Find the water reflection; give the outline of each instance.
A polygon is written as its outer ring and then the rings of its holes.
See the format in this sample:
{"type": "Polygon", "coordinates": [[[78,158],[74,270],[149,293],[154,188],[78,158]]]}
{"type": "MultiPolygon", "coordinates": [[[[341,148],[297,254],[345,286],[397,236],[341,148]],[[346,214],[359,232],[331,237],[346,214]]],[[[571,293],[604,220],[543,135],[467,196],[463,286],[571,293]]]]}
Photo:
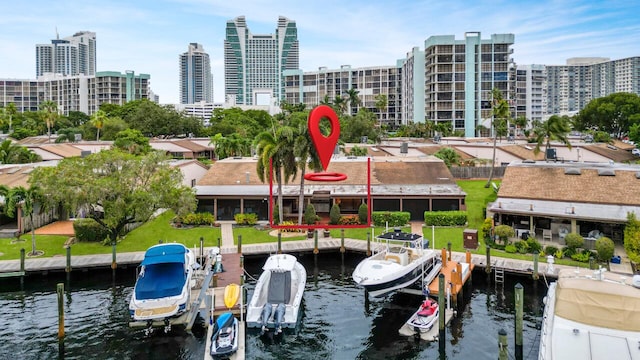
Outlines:
{"type": "MultiPolygon", "coordinates": [[[[490,284],[483,273],[477,273],[456,318],[446,328],[444,341],[431,343],[399,335],[398,331],[419,305],[421,300],[419,296],[397,293],[381,298],[367,298],[351,279],[351,273],[363,255],[345,253],[343,263],[339,253],[319,254],[317,264],[312,254],[298,257],[309,275],[302,305],[302,320],[298,328],[278,336],[267,333],[264,337],[249,328],[246,339],[247,359],[495,359],[498,353],[497,334],[502,327],[508,332],[510,351],[513,355],[514,323],[513,288],[516,282],[522,282],[525,287],[524,320],[524,358],[537,358],[538,327],[542,310],[541,299],[547,291],[543,283],[536,288],[528,278],[508,278],[502,289],[490,284]]],[[[78,272],[65,285],[65,359],[201,359],[205,350],[204,328],[196,326],[192,335],[175,327],[169,335],[159,331],[147,337],[142,331],[129,329],[128,303],[136,276],[134,269],[119,269],[114,281],[110,272],[85,274],[78,272]]],[[[24,290],[20,290],[19,282],[0,282],[0,306],[3,310],[2,320],[0,358],[37,359],[58,357],[56,283],[65,281],[65,274],[51,274],[47,277],[35,276],[26,279],[24,290]]],[[[249,299],[265,260],[265,256],[246,259],[249,299]]]]}

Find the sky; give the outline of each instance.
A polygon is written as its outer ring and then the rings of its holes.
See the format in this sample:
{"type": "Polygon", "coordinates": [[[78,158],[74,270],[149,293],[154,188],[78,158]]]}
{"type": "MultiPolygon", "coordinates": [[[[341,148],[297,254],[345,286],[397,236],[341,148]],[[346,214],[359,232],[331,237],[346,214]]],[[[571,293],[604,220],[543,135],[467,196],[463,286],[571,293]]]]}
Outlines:
{"type": "Polygon", "coordinates": [[[561,65],[570,57],[606,57],[613,60],[640,55],[640,1],[634,0],[513,0],[509,1],[495,0],[322,0],[222,0],[57,0],[4,1],[0,18],[0,79],[35,79],[35,44],[49,44],[59,34],[60,38],[70,36],[79,31],[92,31],[97,33],[97,70],[151,74],[151,89],[158,95],[162,104],[177,103],[179,95],[178,59],[191,42],[201,43],[210,57],[214,82],[214,102],[224,102],[224,72],[223,49],[226,22],[243,15],[252,34],[275,34],[278,17],[283,16],[296,21],[300,51],[300,68],[304,71],[316,71],[323,66],[334,70],[343,65],[357,67],[394,65],[416,46],[423,50],[425,40],[432,35],[455,35],[456,40],[463,40],[465,32],[481,32],[483,40],[495,33],[513,33],[515,37],[513,59],[518,64],[561,65]]]}

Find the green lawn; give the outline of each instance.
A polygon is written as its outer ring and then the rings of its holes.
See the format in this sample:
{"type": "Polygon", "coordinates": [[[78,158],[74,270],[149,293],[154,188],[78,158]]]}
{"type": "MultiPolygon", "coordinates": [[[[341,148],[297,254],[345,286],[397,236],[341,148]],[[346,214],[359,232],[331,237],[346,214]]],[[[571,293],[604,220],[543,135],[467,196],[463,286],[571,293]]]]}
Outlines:
{"type": "MultiPolygon", "coordinates": [[[[160,241],[181,243],[191,248],[199,246],[199,239],[203,237],[205,246],[217,246],[221,234],[220,227],[174,228],[171,224],[173,213],[168,211],[130,232],[117,246],[117,252],[143,251],[160,241]]],[[[485,188],[486,180],[461,180],[456,183],[467,193],[465,201],[468,214],[468,227],[436,227],[433,235],[431,228],[423,228],[424,237],[430,241],[430,247],[435,234],[435,249],[446,248],[449,241],[454,252],[464,252],[462,235],[465,228],[479,229],[485,218],[485,207],[487,203],[496,199],[496,195],[491,187],[485,188]]],[[[253,227],[234,227],[234,244],[237,244],[237,236],[242,234],[242,244],[277,242],[277,236],[271,236],[267,230],[258,230],[253,227]]],[[[20,237],[26,241],[14,243],[9,239],[0,239],[0,260],[18,259],[22,248],[29,252],[31,248],[31,237],[29,233],[20,237]]],[[[64,256],[66,252],[63,245],[67,238],[63,236],[37,236],[37,249],[45,252],[44,257],[64,256]]],[[[111,246],[104,246],[98,243],[77,243],[72,246],[72,255],[111,253],[111,246]]],[[[345,238],[366,240],[371,228],[348,228],[343,230],[345,238]]],[[[528,260],[532,260],[533,254],[511,254],[492,248],[491,256],[528,260]]],[[[557,264],[576,266],[589,266],[586,264],[566,259],[556,260],[557,264]]],[[[479,248],[470,252],[478,254],[486,254],[485,245],[481,238],[479,248]]],[[[289,241],[306,239],[306,233],[300,236],[290,237],[283,236],[281,241],[289,241]]],[[[330,229],[331,237],[340,239],[341,229],[330,229]]],[[[374,236],[385,232],[385,227],[374,227],[374,236]]],[[[408,232],[412,230],[408,227],[403,227],[401,231],[408,232]]],[[[542,257],[539,261],[546,261],[542,257]]]]}

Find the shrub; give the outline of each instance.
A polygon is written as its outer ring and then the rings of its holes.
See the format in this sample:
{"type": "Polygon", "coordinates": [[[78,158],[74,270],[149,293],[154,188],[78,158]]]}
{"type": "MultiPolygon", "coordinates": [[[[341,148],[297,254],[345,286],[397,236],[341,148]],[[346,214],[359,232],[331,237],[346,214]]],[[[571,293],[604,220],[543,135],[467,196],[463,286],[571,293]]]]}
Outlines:
{"type": "Polygon", "coordinates": [[[603,261],[609,261],[612,257],[614,253],[614,249],[615,245],[611,239],[607,237],[602,237],[597,239],[595,244],[595,248],[597,253],[598,260],[603,261]]]}
{"type": "Polygon", "coordinates": [[[238,225],[255,225],[257,222],[257,214],[253,213],[240,214],[240,213],[234,215],[234,219],[238,225]]]}
{"type": "Polygon", "coordinates": [[[558,248],[552,245],[549,245],[544,248],[544,254],[547,255],[555,255],[558,250],[558,248]]]}
{"type": "Polygon", "coordinates": [[[564,256],[571,258],[576,252],[576,249],[568,246],[567,246],[562,249],[564,256]]]}
{"type": "Polygon", "coordinates": [[[559,251],[558,249],[554,255],[556,257],[554,258],[561,259],[564,257],[564,251],[559,249],[559,251]]]}
{"type": "Polygon", "coordinates": [[[572,249],[581,248],[584,244],[584,238],[580,235],[576,233],[570,233],[565,236],[565,240],[567,247],[572,248],[572,249]]]}
{"type": "Polygon", "coordinates": [[[306,207],[304,213],[304,220],[307,225],[312,225],[316,222],[317,218],[316,212],[314,207],[310,202],[306,207]]]}
{"type": "Polygon", "coordinates": [[[516,241],[514,245],[519,253],[524,254],[525,254],[529,251],[529,247],[527,241],[521,240],[517,241],[516,241]]]}
{"type": "Polygon", "coordinates": [[[516,253],[517,251],[517,249],[515,245],[511,244],[505,246],[505,252],[510,253],[516,253]]]}
{"type": "Polygon", "coordinates": [[[358,211],[358,215],[360,224],[364,224],[367,223],[368,219],[368,208],[367,204],[362,203],[359,207],[358,211]]]}
{"type": "Polygon", "coordinates": [[[467,222],[467,215],[466,211],[424,211],[425,226],[464,226],[467,222]]]}
{"type": "Polygon", "coordinates": [[[179,220],[182,224],[187,225],[195,225],[193,226],[202,225],[212,225],[216,222],[212,214],[208,212],[201,212],[199,213],[190,213],[185,215],[179,220]]]}
{"type": "Polygon", "coordinates": [[[73,222],[73,226],[75,234],[76,239],[80,242],[100,242],[104,240],[108,237],[108,233],[106,229],[99,224],[93,219],[87,218],[78,219],[73,222]]]}
{"type": "Polygon", "coordinates": [[[530,235],[526,241],[526,242],[528,246],[529,252],[534,253],[539,253],[542,249],[542,245],[538,242],[536,238],[530,235]]]}
{"type": "Polygon", "coordinates": [[[484,240],[490,239],[491,235],[491,231],[493,226],[493,220],[490,218],[486,218],[483,223],[481,227],[481,230],[483,237],[484,240]]]}
{"type": "MultiPolygon", "coordinates": [[[[305,230],[298,228],[284,228],[279,230],[282,232],[293,233],[302,232],[305,230]]],[[[286,226],[289,225],[296,225],[298,224],[292,221],[283,221],[280,225],[286,226]]]]}
{"type": "Polygon", "coordinates": [[[398,227],[406,225],[410,219],[410,212],[403,212],[377,211],[373,211],[372,214],[372,220],[375,226],[381,226],[398,227]]]}
{"type": "Polygon", "coordinates": [[[495,233],[500,239],[503,243],[507,243],[508,242],[508,238],[515,236],[515,232],[513,228],[511,226],[505,225],[499,225],[495,227],[495,233]]]}
{"type": "Polygon", "coordinates": [[[333,204],[330,211],[330,219],[329,224],[334,225],[338,224],[340,220],[341,215],[340,210],[340,208],[338,204],[333,204]]]}
{"type": "Polygon", "coordinates": [[[338,223],[341,225],[359,225],[360,221],[359,216],[355,215],[344,215],[346,216],[341,216],[338,223]]]}
{"type": "Polygon", "coordinates": [[[571,255],[571,259],[581,262],[588,262],[590,257],[591,257],[591,253],[589,252],[579,252],[581,253],[576,253],[571,255]]]}

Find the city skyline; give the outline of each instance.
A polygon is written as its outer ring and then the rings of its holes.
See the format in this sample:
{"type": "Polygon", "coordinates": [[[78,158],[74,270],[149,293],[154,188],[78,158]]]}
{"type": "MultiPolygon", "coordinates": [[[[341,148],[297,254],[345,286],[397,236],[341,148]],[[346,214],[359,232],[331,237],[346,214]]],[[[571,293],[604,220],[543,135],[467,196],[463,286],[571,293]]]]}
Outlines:
{"type": "Polygon", "coordinates": [[[28,3],[10,3],[3,6],[2,33],[3,55],[0,59],[0,78],[35,79],[35,45],[48,42],[55,37],[56,30],[62,38],[83,30],[95,32],[97,39],[97,71],[132,71],[151,75],[151,89],[160,96],[160,103],[179,103],[179,56],[188,44],[194,42],[201,43],[210,55],[214,84],[215,103],[224,101],[224,42],[226,21],[244,15],[253,34],[275,34],[277,17],[284,16],[296,22],[300,47],[300,68],[304,71],[315,71],[323,65],[332,70],[346,64],[355,67],[393,65],[415,46],[424,49],[424,41],[431,35],[454,35],[458,38],[468,31],[480,31],[485,37],[495,33],[514,33],[515,37],[513,60],[520,65],[536,64],[561,65],[570,57],[607,57],[613,60],[639,55],[636,39],[640,36],[640,21],[634,18],[640,11],[640,4],[620,1],[597,3],[582,0],[568,1],[519,2],[495,1],[426,2],[412,1],[391,5],[381,1],[354,1],[347,3],[334,1],[312,2],[301,4],[293,1],[253,2],[238,1],[230,3],[213,0],[143,1],[132,3],[125,1],[113,1],[96,4],[74,1],[47,2],[36,0],[28,3]]]}

